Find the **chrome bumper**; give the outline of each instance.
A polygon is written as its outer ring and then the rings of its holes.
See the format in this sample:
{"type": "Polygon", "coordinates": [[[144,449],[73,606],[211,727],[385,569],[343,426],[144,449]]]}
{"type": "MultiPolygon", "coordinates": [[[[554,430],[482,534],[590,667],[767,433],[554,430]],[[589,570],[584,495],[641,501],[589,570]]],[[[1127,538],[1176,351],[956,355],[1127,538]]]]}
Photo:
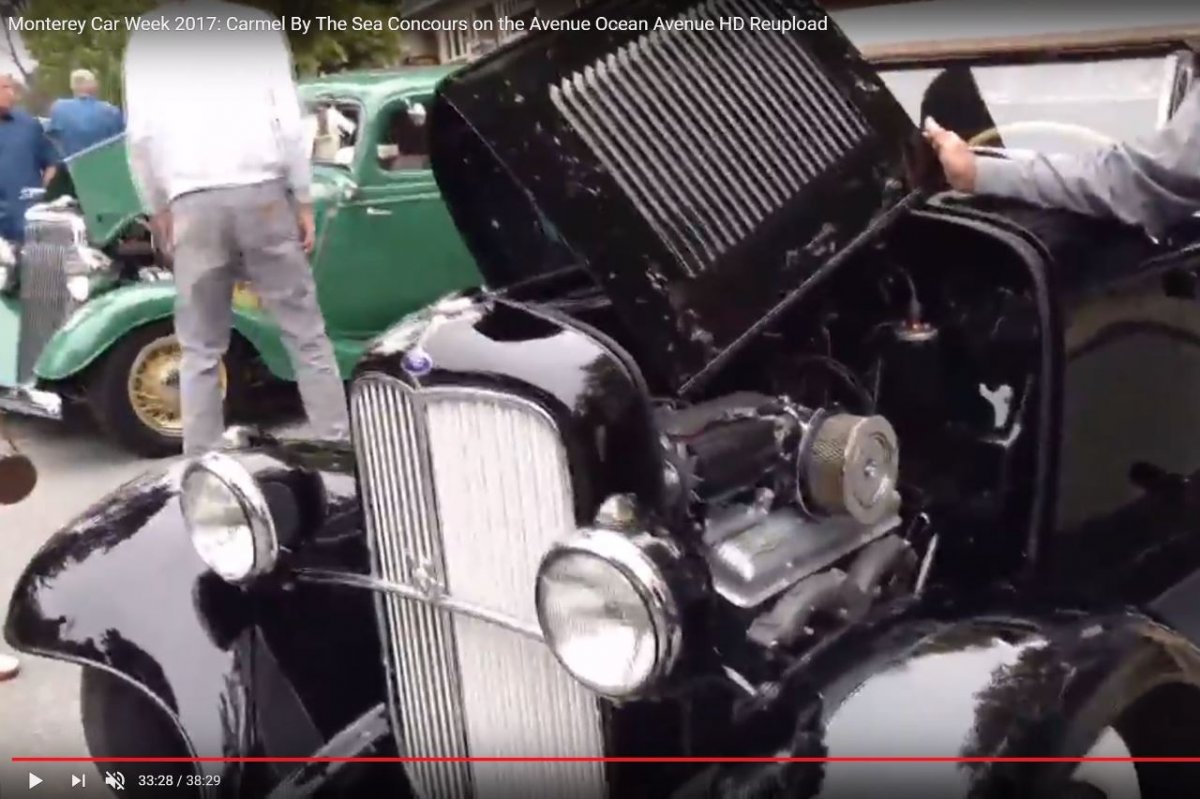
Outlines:
{"type": "Polygon", "coordinates": [[[63,416],[63,400],[58,394],[25,386],[0,387],[0,410],[57,420],[61,420],[63,416]]]}

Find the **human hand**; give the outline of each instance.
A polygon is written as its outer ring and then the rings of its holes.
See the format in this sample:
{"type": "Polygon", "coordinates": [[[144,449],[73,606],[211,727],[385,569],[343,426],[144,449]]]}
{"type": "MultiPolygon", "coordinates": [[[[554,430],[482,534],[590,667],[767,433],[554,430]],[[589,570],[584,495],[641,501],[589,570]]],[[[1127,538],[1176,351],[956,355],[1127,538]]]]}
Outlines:
{"type": "Polygon", "coordinates": [[[151,219],[152,232],[158,243],[159,248],[163,253],[170,254],[173,250],[173,220],[171,211],[167,209],[154,214],[151,219]]]}
{"type": "Polygon", "coordinates": [[[301,243],[306,254],[311,254],[315,245],[315,222],[312,204],[303,204],[298,207],[297,212],[297,219],[301,243]]]}
{"type": "Polygon", "coordinates": [[[924,124],[923,135],[933,148],[938,157],[948,182],[953,189],[965,192],[974,192],[977,171],[976,160],[977,156],[966,142],[957,134],[940,126],[932,117],[927,117],[924,124]]]}

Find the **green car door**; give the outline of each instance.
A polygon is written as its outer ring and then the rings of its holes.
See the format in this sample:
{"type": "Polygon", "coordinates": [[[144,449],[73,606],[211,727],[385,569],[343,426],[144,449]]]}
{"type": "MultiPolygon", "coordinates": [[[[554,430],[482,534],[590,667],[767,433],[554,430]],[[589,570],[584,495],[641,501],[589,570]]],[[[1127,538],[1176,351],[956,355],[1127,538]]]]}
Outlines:
{"type": "Polygon", "coordinates": [[[321,306],[330,332],[335,338],[367,340],[410,312],[445,294],[479,285],[479,276],[472,257],[458,234],[429,168],[424,112],[431,97],[427,94],[398,95],[379,105],[366,121],[353,162],[356,184],[344,191],[327,213],[320,234],[314,266],[321,306]]]}

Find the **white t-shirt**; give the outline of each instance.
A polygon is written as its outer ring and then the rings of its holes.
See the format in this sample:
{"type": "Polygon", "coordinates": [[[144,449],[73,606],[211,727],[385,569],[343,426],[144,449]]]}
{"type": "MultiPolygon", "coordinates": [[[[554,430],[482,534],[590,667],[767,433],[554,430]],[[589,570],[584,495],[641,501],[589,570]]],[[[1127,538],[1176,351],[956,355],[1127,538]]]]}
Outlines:
{"type": "Polygon", "coordinates": [[[143,24],[160,20],[167,30],[135,30],[128,43],[124,66],[127,137],[131,170],[144,201],[152,211],[162,210],[176,197],[192,191],[223,186],[247,185],[284,178],[300,202],[310,202],[311,168],[309,160],[310,146],[294,81],[291,55],[285,34],[276,27],[278,19],[264,11],[219,0],[172,0],[141,16],[143,24]],[[195,21],[180,26],[181,16],[195,21]]]}

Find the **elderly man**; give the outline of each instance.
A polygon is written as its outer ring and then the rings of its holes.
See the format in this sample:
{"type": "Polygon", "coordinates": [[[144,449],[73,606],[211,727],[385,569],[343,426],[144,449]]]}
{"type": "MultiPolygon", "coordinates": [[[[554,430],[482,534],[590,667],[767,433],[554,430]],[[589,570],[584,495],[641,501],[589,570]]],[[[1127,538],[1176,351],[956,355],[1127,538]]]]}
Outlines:
{"type": "Polygon", "coordinates": [[[110,103],[97,99],[98,83],[94,74],[87,69],[78,69],[71,73],[70,82],[73,97],[56,100],[51,107],[47,131],[64,159],[91,146],[121,133],[124,129],[124,119],[120,110],[110,103]]]}
{"type": "Polygon", "coordinates": [[[0,236],[12,242],[21,243],[24,239],[24,213],[33,202],[38,189],[44,188],[53,177],[55,160],[52,146],[41,124],[35,117],[16,107],[19,85],[12,75],[0,75],[0,236]]]}
{"type": "Polygon", "coordinates": [[[196,455],[217,445],[225,428],[218,366],[230,343],[233,283],[242,269],[282,331],[308,417],[318,438],[347,439],[348,413],[344,388],[318,303],[313,275],[305,254],[314,246],[310,150],[293,76],[290,51],[284,34],[271,30],[272,17],[260,10],[215,0],[200,5],[176,0],[143,15],[144,26],[131,36],[125,56],[125,90],[130,164],[135,180],[163,238],[173,250],[176,289],[175,330],[182,348],[181,397],[185,454],[196,455]],[[194,30],[152,30],[153,23],[202,14],[207,18],[240,19],[237,33],[214,32],[199,24],[194,30]],[[238,120],[237,135],[227,137],[224,122],[232,114],[238,120]]]}
{"type": "MultiPolygon", "coordinates": [[[[32,202],[30,192],[44,186],[52,177],[54,172],[52,147],[39,121],[16,106],[18,83],[12,75],[0,75],[0,236],[16,243],[24,240],[24,212],[32,202]]],[[[0,478],[9,484],[29,475],[11,440],[5,438],[15,457],[10,457],[4,448],[0,448],[0,478]],[[10,473],[10,468],[16,468],[18,472],[10,473]]],[[[10,655],[0,653],[0,682],[15,677],[20,669],[19,661],[10,655]]],[[[23,496],[17,485],[5,485],[14,492],[10,501],[16,501],[23,496]]],[[[0,500],[9,501],[3,496],[6,492],[0,491],[0,500]]]]}
{"type": "Polygon", "coordinates": [[[925,121],[925,135],[935,149],[951,187],[960,191],[1014,198],[1043,207],[1064,209],[1091,216],[1116,219],[1141,228],[1159,239],[1173,226],[1200,211],[1200,87],[1187,96],[1166,126],[1141,143],[1117,143],[1085,155],[1038,155],[1028,160],[1009,160],[977,156],[958,135],[941,127],[933,118],[925,121]]]}

